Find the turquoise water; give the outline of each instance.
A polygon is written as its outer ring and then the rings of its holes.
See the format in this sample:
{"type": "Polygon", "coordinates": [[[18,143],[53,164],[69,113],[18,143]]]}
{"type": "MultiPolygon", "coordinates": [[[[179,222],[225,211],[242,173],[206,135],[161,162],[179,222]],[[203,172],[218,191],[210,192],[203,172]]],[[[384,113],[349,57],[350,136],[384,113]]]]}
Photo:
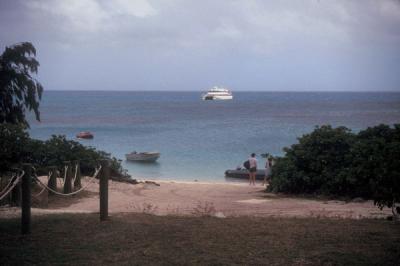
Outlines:
{"type": "Polygon", "coordinates": [[[310,92],[235,92],[233,101],[204,101],[200,99],[201,92],[121,92],[87,91],[46,91],[41,103],[41,122],[31,122],[30,136],[40,139],[47,139],[53,134],[62,134],[73,140],[79,131],[91,131],[95,136],[93,140],[78,140],[85,145],[89,145],[108,152],[123,161],[124,166],[134,178],[168,179],[210,181],[224,181],[224,171],[235,167],[240,164],[253,152],[257,154],[268,152],[277,155],[282,155],[282,148],[296,142],[296,138],[313,130],[315,125],[328,124],[335,126],[347,126],[355,131],[382,123],[391,124],[400,122],[400,93],[310,92]],[[161,151],[161,156],[156,164],[144,164],[125,162],[124,154],[134,150],[141,151],[161,151]]]}

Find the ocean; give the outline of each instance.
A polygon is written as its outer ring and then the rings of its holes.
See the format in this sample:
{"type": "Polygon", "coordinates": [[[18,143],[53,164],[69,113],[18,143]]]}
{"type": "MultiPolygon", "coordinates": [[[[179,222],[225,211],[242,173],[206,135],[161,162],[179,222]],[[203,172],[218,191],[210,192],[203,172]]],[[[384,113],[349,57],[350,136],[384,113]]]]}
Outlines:
{"type": "Polygon", "coordinates": [[[400,93],[392,92],[234,92],[234,99],[230,101],[201,101],[201,92],[77,91],[45,91],[40,105],[41,123],[31,119],[30,137],[45,140],[54,135],[66,135],[68,139],[76,140],[75,136],[79,131],[91,131],[95,137],[91,140],[77,140],[85,145],[109,152],[113,156],[122,160],[123,166],[133,178],[158,180],[205,181],[223,182],[225,170],[232,169],[241,164],[254,152],[262,166],[265,160],[258,155],[267,152],[274,155],[283,155],[282,149],[296,143],[298,137],[313,130],[316,125],[330,124],[334,126],[345,126],[355,131],[382,123],[389,124],[400,123],[400,93]],[[125,161],[125,154],[134,151],[158,151],[162,154],[155,164],[142,164],[125,161]]]}

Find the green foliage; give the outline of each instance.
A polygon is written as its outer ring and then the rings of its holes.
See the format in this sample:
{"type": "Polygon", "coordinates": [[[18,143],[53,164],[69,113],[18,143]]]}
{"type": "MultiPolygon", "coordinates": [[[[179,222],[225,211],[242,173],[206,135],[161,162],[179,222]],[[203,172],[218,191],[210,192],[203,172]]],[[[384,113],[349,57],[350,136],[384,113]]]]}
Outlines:
{"type": "Polygon", "coordinates": [[[357,180],[357,187],[362,188],[362,193],[369,192],[375,202],[381,208],[385,206],[394,207],[396,202],[400,202],[400,123],[392,128],[386,125],[381,125],[359,132],[353,152],[354,156],[353,165],[351,175],[359,177],[357,180]]]}
{"type": "Polygon", "coordinates": [[[26,110],[34,112],[37,120],[40,121],[39,104],[43,91],[43,87],[37,80],[33,78],[33,74],[37,74],[39,63],[35,58],[36,54],[36,49],[30,42],[23,42],[6,48],[0,58],[0,172],[5,171],[13,165],[23,162],[32,163],[39,167],[44,166],[53,166],[62,167],[65,161],[81,160],[81,169],[84,174],[94,167],[94,161],[103,159],[107,159],[111,160],[111,174],[116,175],[120,175],[125,174],[119,160],[110,157],[108,153],[84,146],[78,142],[66,139],[65,136],[52,136],[52,138],[46,141],[30,139],[26,129],[30,126],[25,117],[26,110]]]}
{"type": "Polygon", "coordinates": [[[395,208],[396,203],[400,202],[400,125],[396,125],[392,128],[386,125],[379,125],[359,132],[355,134],[345,127],[334,128],[327,126],[316,127],[312,133],[304,135],[298,139],[298,143],[293,145],[289,148],[284,148],[285,155],[277,159],[273,168],[269,190],[276,192],[318,194],[369,198],[374,199],[375,203],[381,207],[386,206],[395,208]]]}
{"type": "Polygon", "coordinates": [[[22,126],[10,124],[0,124],[0,172],[4,172],[14,165],[22,162],[25,155],[25,148],[29,141],[29,136],[22,126]]]}
{"type": "Polygon", "coordinates": [[[346,194],[348,189],[348,185],[343,177],[343,170],[349,167],[350,162],[349,158],[349,154],[354,138],[349,129],[344,127],[334,128],[330,126],[321,126],[316,128],[311,134],[307,134],[298,139],[300,143],[292,145],[290,148],[283,148],[286,153],[285,157],[277,160],[274,169],[273,178],[271,186],[277,191],[284,191],[294,193],[321,193],[346,194]]]}
{"type": "Polygon", "coordinates": [[[26,109],[34,112],[37,120],[40,120],[39,103],[43,90],[43,86],[36,80],[32,76],[38,72],[39,63],[35,58],[36,54],[36,50],[32,44],[28,42],[23,42],[6,48],[2,55],[0,57],[0,123],[5,123],[22,124],[28,127],[30,127],[25,117],[25,113],[26,109]]]}
{"type": "Polygon", "coordinates": [[[93,169],[96,165],[96,161],[104,159],[111,160],[111,174],[115,176],[120,176],[125,174],[120,161],[103,151],[99,151],[91,147],[87,147],[76,141],[71,140],[67,140],[65,136],[59,136],[53,135],[49,140],[43,141],[30,138],[24,127],[10,124],[0,124],[0,172],[10,168],[10,166],[20,163],[32,163],[38,168],[44,170],[49,166],[55,166],[61,169],[65,166],[65,161],[71,161],[80,160],[81,172],[84,174],[93,174],[93,169]]]}

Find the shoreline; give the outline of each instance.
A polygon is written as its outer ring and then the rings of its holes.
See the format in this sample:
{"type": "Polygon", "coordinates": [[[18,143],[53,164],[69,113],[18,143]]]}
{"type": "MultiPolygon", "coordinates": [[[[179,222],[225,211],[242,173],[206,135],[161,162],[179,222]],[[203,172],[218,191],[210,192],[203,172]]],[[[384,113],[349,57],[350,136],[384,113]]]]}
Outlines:
{"type": "MultiPolygon", "coordinates": [[[[205,185],[247,185],[248,187],[248,180],[242,179],[238,179],[238,181],[214,181],[216,182],[210,181],[199,181],[193,180],[193,181],[174,179],[169,180],[161,179],[146,179],[140,180],[142,179],[137,179],[137,181],[147,182],[145,181],[147,181],[159,183],[168,183],[187,184],[191,184],[196,185],[194,184],[205,185]]],[[[263,182],[258,181],[260,184],[255,185],[261,188],[266,187],[259,185],[263,182]]]]}
{"type": "MultiPolygon", "coordinates": [[[[186,181],[147,180],[148,182],[140,183],[135,185],[109,180],[109,212],[110,216],[120,213],[145,213],[163,216],[167,215],[186,216],[212,216],[220,218],[244,216],[261,217],[293,217],[302,218],[313,217],[361,219],[366,218],[385,218],[391,214],[390,209],[386,208],[382,210],[373,205],[373,201],[352,201],[348,202],[339,200],[298,197],[290,195],[268,193],[264,192],[265,187],[259,184],[252,186],[245,182],[231,183],[227,182],[223,183],[186,181]]],[[[94,180],[83,192],[71,197],[53,196],[48,196],[47,191],[37,198],[32,199],[34,206],[32,210],[32,215],[44,215],[52,213],[95,213],[99,211],[99,189],[98,180],[94,180]]],[[[18,216],[20,212],[18,208],[2,208],[0,210],[0,218],[10,218],[18,216]]],[[[90,178],[82,178],[82,185],[86,185],[90,178]]],[[[35,196],[40,190],[39,186],[31,193],[35,196]]]]}

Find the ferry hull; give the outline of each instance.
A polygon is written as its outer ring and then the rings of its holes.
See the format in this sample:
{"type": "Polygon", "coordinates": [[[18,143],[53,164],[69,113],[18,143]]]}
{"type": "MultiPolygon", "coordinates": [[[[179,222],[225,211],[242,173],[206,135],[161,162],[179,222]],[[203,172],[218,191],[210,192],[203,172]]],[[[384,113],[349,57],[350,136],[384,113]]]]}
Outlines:
{"type": "Polygon", "coordinates": [[[202,95],[202,99],[205,100],[232,100],[233,98],[232,93],[227,89],[221,87],[215,86],[206,93],[202,95]]]}
{"type": "Polygon", "coordinates": [[[222,96],[218,95],[204,95],[203,98],[203,100],[232,100],[233,98],[233,96],[231,95],[222,96]]]}

